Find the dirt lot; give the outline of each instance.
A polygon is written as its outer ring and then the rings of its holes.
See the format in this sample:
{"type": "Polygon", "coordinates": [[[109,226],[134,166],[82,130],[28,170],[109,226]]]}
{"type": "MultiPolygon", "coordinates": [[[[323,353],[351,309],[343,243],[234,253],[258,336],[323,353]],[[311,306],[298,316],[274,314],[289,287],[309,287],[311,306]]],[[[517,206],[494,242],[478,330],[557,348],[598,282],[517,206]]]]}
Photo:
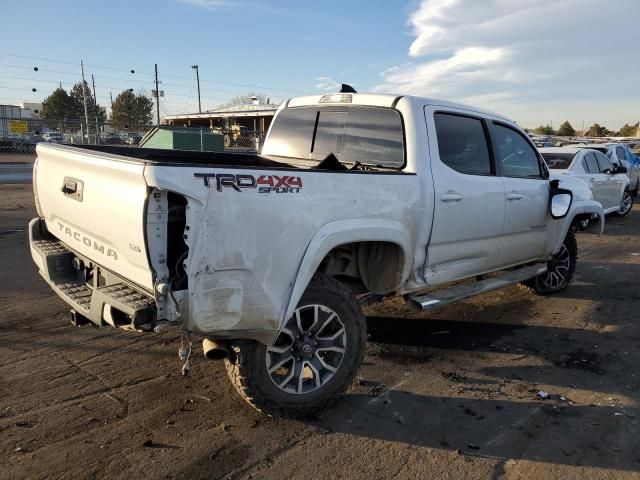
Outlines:
{"type": "Polygon", "coordinates": [[[640,208],[624,219],[609,218],[604,236],[579,233],[579,264],[574,283],[564,294],[541,298],[514,287],[428,315],[414,314],[394,300],[367,310],[370,341],[357,384],[341,402],[317,418],[305,422],[266,418],[242,402],[232,389],[221,364],[204,361],[198,345],[191,378],[180,377],[177,334],[145,335],[109,330],[77,329],[69,325],[67,307],[50,292],[30,262],[25,224],[34,215],[29,186],[0,187],[0,379],[0,478],[321,478],[370,479],[487,478],[529,479],[640,478],[639,396],[640,208]],[[535,398],[540,390],[552,394],[546,401],[535,398]]]}

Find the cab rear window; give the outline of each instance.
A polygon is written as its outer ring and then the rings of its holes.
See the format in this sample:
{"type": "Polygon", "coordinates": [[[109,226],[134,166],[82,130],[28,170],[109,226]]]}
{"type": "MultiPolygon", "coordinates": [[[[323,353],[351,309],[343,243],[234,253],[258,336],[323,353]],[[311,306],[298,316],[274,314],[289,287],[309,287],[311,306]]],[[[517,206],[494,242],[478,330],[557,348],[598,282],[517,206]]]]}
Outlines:
{"type": "Polygon", "coordinates": [[[395,110],[387,108],[356,106],[329,107],[297,107],[284,109],[278,115],[270,131],[268,141],[262,154],[313,160],[320,162],[331,153],[342,163],[360,164],[391,168],[403,168],[405,161],[403,124],[400,114],[395,110]]]}
{"type": "Polygon", "coordinates": [[[575,154],[573,153],[552,153],[546,152],[541,154],[542,155],[550,169],[568,169],[573,161],[575,154]]]}

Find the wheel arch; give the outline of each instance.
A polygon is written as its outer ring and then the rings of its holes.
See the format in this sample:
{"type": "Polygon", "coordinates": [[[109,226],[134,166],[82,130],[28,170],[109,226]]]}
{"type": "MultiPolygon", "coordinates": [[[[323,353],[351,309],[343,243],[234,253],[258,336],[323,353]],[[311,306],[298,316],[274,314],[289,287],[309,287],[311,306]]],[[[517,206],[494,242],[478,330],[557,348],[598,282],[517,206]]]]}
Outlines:
{"type": "Polygon", "coordinates": [[[602,234],[604,230],[605,218],[604,211],[601,204],[599,202],[592,200],[575,200],[572,204],[568,213],[560,222],[558,228],[558,235],[555,242],[553,250],[554,255],[559,251],[568,232],[573,225],[575,220],[578,218],[588,214],[593,214],[598,216],[600,221],[600,229],[599,233],[602,234]]]}
{"type": "Polygon", "coordinates": [[[363,282],[368,285],[374,285],[377,291],[387,293],[397,290],[407,279],[410,273],[413,256],[412,234],[398,221],[355,219],[332,222],[323,226],[312,238],[308,245],[293,283],[291,293],[283,319],[287,319],[293,312],[308,284],[330,254],[340,248],[355,246],[369,261],[359,260],[358,263],[364,274],[363,282]],[[377,269],[370,260],[384,255],[391,252],[396,261],[387,262],[377,269]],[[378,272],[385,278],[393,275],[394,281],[390,282],[380,281],[375,278],[378,272]]]}

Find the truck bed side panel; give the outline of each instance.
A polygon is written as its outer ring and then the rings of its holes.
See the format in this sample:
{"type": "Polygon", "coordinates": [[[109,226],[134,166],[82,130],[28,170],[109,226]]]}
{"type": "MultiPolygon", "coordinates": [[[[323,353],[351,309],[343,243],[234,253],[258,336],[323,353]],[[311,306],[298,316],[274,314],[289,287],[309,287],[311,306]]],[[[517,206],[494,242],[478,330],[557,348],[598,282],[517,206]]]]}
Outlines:
{"type": "MultiPolygon", "coordinates": [[[[185,192],[190,197],[189,240],[189,329],[201,333],[255,330],[275,332],[283,319],[300,266],[313,237],[324,225],[343,220],[377,220],[413,228],[421,211],[416,206],[420,195],[417,175],[401,174],[256,170],[244,169],[178,168],[151,166],[146,171],[147,181],[151,186],[185,192]]],[[[417,232],[403,232],[404,237],[414,239],[417,232]]],[[[353,241],[372,241],[377,239],[353,237],[353,241]]],[[[405,253],[413,259],[415,244],[405,253]]]]}

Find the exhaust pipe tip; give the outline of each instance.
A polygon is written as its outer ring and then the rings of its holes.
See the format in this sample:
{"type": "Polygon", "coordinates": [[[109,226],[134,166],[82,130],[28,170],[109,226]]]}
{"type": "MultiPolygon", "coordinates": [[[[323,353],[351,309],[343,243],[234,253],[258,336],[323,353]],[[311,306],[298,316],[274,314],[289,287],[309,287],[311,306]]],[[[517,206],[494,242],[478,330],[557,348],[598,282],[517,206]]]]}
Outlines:
{"type": "Polygon", "coordinates": [[[228,344],[225,342],[219,342],[206,338],[202,342],[204,357],[210,360],[221,360],[229,357],[229,353],[228,344]]]}

